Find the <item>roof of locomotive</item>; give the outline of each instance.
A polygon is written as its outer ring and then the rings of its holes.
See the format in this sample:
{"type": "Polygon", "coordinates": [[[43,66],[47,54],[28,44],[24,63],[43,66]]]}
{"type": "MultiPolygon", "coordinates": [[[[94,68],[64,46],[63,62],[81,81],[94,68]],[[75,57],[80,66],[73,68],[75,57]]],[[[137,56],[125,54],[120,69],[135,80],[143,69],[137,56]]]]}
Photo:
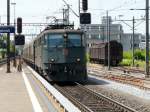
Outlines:
{"type": "Polygon", "coordinates": [[[36,39],[35,37],[35,41],[38,37],[40,37],[45,34],[55,34],[68,33],[73,33],[80,34],[85,33],[81,30],[69,29],[48,29],[50,30],[45,30],[40,33],[37,37],[36,39]]]}
{"type": "Polygon", "coordinates": [[[83,33],[83,31],[82,30],[68,29],[48,29],[50,30],[45,30],[41,33],[43,34],[44,32],[44,34],[49,33],[83,33]]]}
{"type": "Polygon", "coordinates": [[[79,29],[80,30],[76,29],[78,30],[74,29],[50,29],[42,31],[40,34],[38,34],[36,38],[29,43],[24,46],[24,48],[25,48],[31,45],[31,43],[32,45],[34,41],[46,34],[60,34],[67,33],[71,33],[75,34],[73,33],[78,34],[83,34],[84,32],[83,31],[79,29]]]}

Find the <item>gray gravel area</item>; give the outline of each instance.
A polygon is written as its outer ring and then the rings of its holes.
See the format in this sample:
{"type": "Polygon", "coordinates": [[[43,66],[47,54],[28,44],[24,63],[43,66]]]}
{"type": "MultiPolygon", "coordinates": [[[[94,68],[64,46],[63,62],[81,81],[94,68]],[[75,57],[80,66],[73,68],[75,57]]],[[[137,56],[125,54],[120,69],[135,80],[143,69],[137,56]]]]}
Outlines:
{"type": "Polygon", "coordinates": [[[91,78],[89,78],[88,82],[84,85],[87,87],[97,92],[107,96],[108,97],[109,97],[121,103],[125,104],[125,105],[130,107],[138,111],[139,112],[150,112],[150,100],[143,99],[130,94],[126,93],[125,92],[114,89],[109,86],[107,86],[108,83],[103,80],[99,79],[91,78]]]}

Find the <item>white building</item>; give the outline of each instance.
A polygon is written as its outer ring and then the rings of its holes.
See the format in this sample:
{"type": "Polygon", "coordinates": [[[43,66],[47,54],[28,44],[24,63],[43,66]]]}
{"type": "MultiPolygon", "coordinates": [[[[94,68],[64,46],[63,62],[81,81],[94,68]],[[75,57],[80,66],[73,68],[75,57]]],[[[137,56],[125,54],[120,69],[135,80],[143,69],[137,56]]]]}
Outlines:
{"type": "MultiPolygon", "coordinates": [[[[127,51],[132,49],[132,40],[133,34],[131,33],[125,33],[122,35],[121,42],[123,46],[124,51],[127,51]]],[[[139,48],[140,40],[140,39],[142,36],[142,34],[136,33],[134,35],[134,48],[137,49],[139,48]]]]}
{"type": "MultiPolygon", "coordinates": [[[[108,18],[106,17],[104,16],[102,19],[102,24],[95,24],[81,25],[81,29],[85,31],[86,31],[86,36],[88,41],[87,41],[88,43],[87,44],[89,48],[93,43],[91,42],[107,42],[108,38],[107,40],[107,18],[108,20],[109,18],[110,24],[109,23],[110,28],[109,32],[110,38],[110,40],[116,40],[121,43],[122,43],[124,51],[131,50],[132,48],[132,33],[125,33],[124,34],[123,29],[121,24],[113,24],[110,15],[108,18]]],[[[140,38],[142,38],[142,35],[138,33],[135,33],[135,37],[134,41],[135,39],[134,46],[135,48],[139,48],[140,38]]]]}
{"type": "MultiPolygon", "coordinates": [[[[146,49],[146,37],[143,35],[142,34],[140,41],[139,48],[143,50],[144,49],[146,49]]],[[[150,41],[149,43],[149,49],[150,47],[150,41]]]]}

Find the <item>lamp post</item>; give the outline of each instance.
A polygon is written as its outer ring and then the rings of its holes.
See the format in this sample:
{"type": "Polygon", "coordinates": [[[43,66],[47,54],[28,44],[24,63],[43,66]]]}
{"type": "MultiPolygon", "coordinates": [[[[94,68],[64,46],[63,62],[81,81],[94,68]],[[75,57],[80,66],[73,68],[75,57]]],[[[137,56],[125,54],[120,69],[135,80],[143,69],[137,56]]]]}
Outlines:
{"type": "MultiPolygon", "coordinates": [[[[135,19],[133,15],[133,19],[129,20],[114,20],[117,21],[121,21],[132,29],[132,36],[131,40],[132,54],[132,65],[134,68],[135,62],[135,55],[134,57],[135,53],[135,46],[134,45],[135,41],[134,43],[135,39],[135,20],[139,20],[140,19],[135,19]],[[131,20],[133,25],[131,26],[127,23],[124,21],[128,21],[129,23],[131,20]]],[[[123,16],[124,15],[119,15],[119,18],[123,16]]],[[[129,9],[132,10],[134,9],[129,9]]]]}
{"type": "Polygon", "coordinates": [[[112,11],[110,10],[105,10],[106,12],[106,35],[108,44],[107,55],[108,55],[107,58],[108,70],[110,70],[110,21],[111,23],[109,16],[109,11],[112,11]]]}
{"type": "Polygon", "coordinates": [[[135,50],[134,45],[135,41],[134,43],[135,39],[135,20],[133,15],[133,26],[132,31],[133,29],[132,38],[132,65],[134,68],[135,63],[134,59],[135,61],[135,53],[134,48],[135,50]]]}
{"type": "Polygon", "coordinates": [[[107,20],[106,18],[107,22],[107,26],[106,24],[107,28],[106,26],[107,31],[107,35],[108,49],[108,70],[110,70],[110,22],[108,14],[108,9],[106,12],[106,16],[107,20]]]}
{"type": "Polygon", "coordinates": [[[146,51],[145,64],[146,64],[145,73],[146,77],[149,78],[150,77],[149,72],[149,0],[146,0],[145,4],[146,2],[145,6],[147,7],[144,9],[130,9],[133,10],[145,10],[146,20],[146,51]]]}
{"type": "MultiPolygon", "coordinates": [[[[16,67],[16,60],[15,57],[16,59],[16,54],[15,41],[15,36],[16,34],[14,32],[14,45],[13,49],[14,53],[14,59],[13,66],[16,67]]],[[[16,19],[15,15],[16,17],[15,13],[15,9],[16,3],[11,3],[12,6],[14,6],[14,26],[16,29],[16,22],[15,19],[16,21],[15,17],[16,19]]]]}
{"type": "Polygon", "coordinates": [[[146,13],[145,11],[146,15],[146,77],[149,78],[149,0],[146,0],[146,13]]]}
{"type": "MultiPolygon", "coordinates": [[[[8,73],[12,72],[10,70],[10,33],[7,33],[7,73],[8,73]]],[[[11,25],[10,24],[10,0],[7,0],[7,26],[11,25]]]]}

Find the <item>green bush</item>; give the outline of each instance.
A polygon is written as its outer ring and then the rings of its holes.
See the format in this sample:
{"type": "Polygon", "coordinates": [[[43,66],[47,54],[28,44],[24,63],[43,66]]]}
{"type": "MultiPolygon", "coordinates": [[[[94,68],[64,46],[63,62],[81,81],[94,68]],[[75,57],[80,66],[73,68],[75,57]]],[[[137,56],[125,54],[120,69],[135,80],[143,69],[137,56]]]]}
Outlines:
{"type": "Polygon", "coordinates": [[[127,51],[123,52],[123,59],[132,59],[132,55],[131,51],[127,51]]]}
{"type": "Polygon", "coordinates": [[[139,65],[137,66],[140,67],[144,68],[145,66],[145,61],[141,61],[137,60],[139,61],[136,60],[135,62],[135,66],[139,65]]]}
{"type": "MultiPolygon", "coordinates": [[[[135,66],[139,65],[137,66],[144,68],[145,66],[145,58],[146,50],[144,50],[136,49],[135,52],[135,66]]],[[[131,66],[132,64],[132,50],[128,51],[123,52],[123,59],[121,63],[120,64],[120,65],[125,66],[131,66]]],[[[150,56],[150,51],[149,54],[150,56]]]]}
{"type": "Polygon", "coordinates": [[[132,60],[130,59],[123,59],[123,60],[120,64],[120,65],[125,66],[131,66],[132,62],[132,60]]]}
{"type": "MultiPolygon", "coordinates": [[[[137,49],[136,48],[135,53],[134,55],[136,60],[140,60],[144,61],[145,59],[145,50],[141,50],[137,49]]],[[[127,51],[123,52],[123,59],[132,59],[132,51],[130,50],[131,51],[127,51]]]]}
{"type": "Polygon", "coordinates": [[[138,50],[135,51],[135,58],[136,60],[140,60],[144,61],[145,59],[145,51],[142,51],[138,49],[138,50]]]}
{"type": "Polygon", "coordinates": [[[90,56],[88,52],[86,55],[86,61],[89,62],[90,60],[90,56]]]}

